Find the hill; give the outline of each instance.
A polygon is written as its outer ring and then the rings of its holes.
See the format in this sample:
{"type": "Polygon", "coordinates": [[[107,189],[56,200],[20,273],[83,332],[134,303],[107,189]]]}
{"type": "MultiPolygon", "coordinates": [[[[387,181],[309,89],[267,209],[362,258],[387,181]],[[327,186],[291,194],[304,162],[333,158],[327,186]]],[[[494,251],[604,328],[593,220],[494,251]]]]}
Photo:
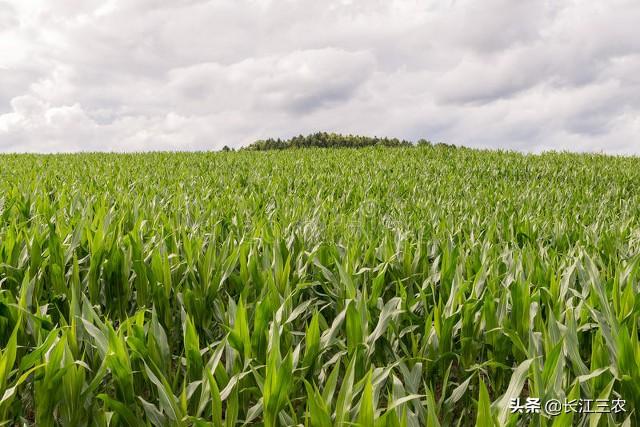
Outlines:
{"type": "MultiPolygon", "coordinates": [[[[360,148],[372,146],[399,147],[409,147],[414,144],[407,140],[394,138],[380,137],[372,137],[356,135],[345,135],[334,133],[318,132],[313,134],[296,136],[289,139],[271,138],[263,140],[258,140],[246,147],[249,150],[259,151],[314,147],[325,148],[360,148]]],[[[422,139],[416,144],[421,145],[431,145],[429,141],[422,139]]]]}

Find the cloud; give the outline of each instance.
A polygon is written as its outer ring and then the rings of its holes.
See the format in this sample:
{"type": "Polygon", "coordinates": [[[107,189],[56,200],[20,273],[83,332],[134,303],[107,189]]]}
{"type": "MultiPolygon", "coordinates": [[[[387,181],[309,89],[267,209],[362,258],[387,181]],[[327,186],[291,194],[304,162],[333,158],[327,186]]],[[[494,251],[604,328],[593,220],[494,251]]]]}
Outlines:
{"type": "Polygon", "coordinates": [[[169,71],[168,86],[171,92],[167,95],[179,98],[181,105],[193,113],[204,112],[217,105],[225,109],[232,107],[249,110],[264,109],[279,109],[293,113],[303,114],[312,110],[330,106],[348,99],[367,78],[375,61],[371,54],[364,52],[350,52],[332,48],[312,50],[296,51],[287,54],[247,59],[227,66],[217,63],[203,63],[192,66],[176,68],[169,71]]]}
{"type": "Polygon", "coordinates": [[[4,1],[0,1],[0,34],[4,31],[18,25],[18,22],[15,10],[12,5],[4,1]]]}
{"type": "Polygon", "coordinates": [[[640,20],[640,3],[634,0],[603,0],[542,2],[538,0],[383,1],[239,0],[184,0],[169,2],[154,0],[63,0],[53,3],[25,1],[0,4],[0,151],[159,150],[218,149],[224,145],[237,146],[268,136],[283,137],[320,130],[428,139],[485,148],[502,148],[536,152],[549,149],[640,154],[640,42],[635,23],[640,20]]]}

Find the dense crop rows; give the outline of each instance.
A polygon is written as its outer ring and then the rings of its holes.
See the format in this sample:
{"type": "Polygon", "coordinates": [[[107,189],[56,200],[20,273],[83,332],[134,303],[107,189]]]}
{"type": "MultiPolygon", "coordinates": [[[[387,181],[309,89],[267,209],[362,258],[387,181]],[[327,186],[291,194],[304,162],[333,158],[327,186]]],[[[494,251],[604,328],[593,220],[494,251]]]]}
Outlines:
{"type": "Polygon", "coordinates": [[[633,424],[640,405],[639,285],[640,247],[640,159],[558,154],[535,156],[427,146],[420,148],[173,154],[0,155],[0,418],[9,424],[85,426],[120,425],[360,425],[364,426],[511,425],[633,424]],[[564,414],[557,418],[509,412],[510,398],[626,398],[625,414],[564,414]]]}

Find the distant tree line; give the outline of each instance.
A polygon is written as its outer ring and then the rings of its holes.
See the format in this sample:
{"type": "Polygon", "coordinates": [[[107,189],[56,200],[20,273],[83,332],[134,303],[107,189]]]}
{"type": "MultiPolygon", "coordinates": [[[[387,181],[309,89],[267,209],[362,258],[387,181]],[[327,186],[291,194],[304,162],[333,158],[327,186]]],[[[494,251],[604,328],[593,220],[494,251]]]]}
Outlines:
{"type": "MultiPolygon", "coordinates": [[[[301,135],[293,137],[289,139],[273,138],[258,140],[246,147],[246,150],[262,151],[271,150],[279,150],[295,148],[321,147],[326,148],[359,148],[373,146],[398,147],[407,147],[428,145],[432,145],[430,141],[423,139],[418,140],[415,144],[413,142],[403,139],[383,137],[373,137],[357,135],[345,135],[334,133],[322,132],[319,132],[308,135],[301,135]]],[[[438,145],[448,145],[446,144],[435,144],[438,145]]]]}

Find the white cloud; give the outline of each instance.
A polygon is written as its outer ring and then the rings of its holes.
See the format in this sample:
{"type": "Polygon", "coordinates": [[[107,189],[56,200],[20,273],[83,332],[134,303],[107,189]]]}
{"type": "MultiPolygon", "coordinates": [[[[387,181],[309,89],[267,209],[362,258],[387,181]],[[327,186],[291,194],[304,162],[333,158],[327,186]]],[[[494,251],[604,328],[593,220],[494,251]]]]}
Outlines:
{"type": "Polygon", "coordinates": [[[0,1],[0,33],[14,27],[18,24],[16,13],[12,5],[4,1],[0,1]]]}
{"type": "Polygon", "coordinates": [[[325,49],[296,51],[287,54],[247,59],[227,66],[217,63],[201,63],[193,66],[171,69],[168,73],[168,96],[179,99],[180,105],[194,114],[202,114],[211,111],[212,107],[218,111],[233,108],[248,111],[265,109],[272,109],[303,113],[312,110],[330,106],[350,97],[362,82],[366,81],[373,68],[375,59],[368,52],[351,52],[330,48],[325,49]]]}
{"type": "Polygon", "coordinates": [[[430,139],[478,147],[495,147],[531,151],[552,149],[640,154],[640,34],[635,23],[640,21],[640,3],[634,0],[563,0],[411,1],[212,0],[114,0],[6,1],[0,3],[0,151],[154,150],[163,149],[217,149],[225,145],[238,146],[264,136],[283,137],[320,130],[430,139]]]}

